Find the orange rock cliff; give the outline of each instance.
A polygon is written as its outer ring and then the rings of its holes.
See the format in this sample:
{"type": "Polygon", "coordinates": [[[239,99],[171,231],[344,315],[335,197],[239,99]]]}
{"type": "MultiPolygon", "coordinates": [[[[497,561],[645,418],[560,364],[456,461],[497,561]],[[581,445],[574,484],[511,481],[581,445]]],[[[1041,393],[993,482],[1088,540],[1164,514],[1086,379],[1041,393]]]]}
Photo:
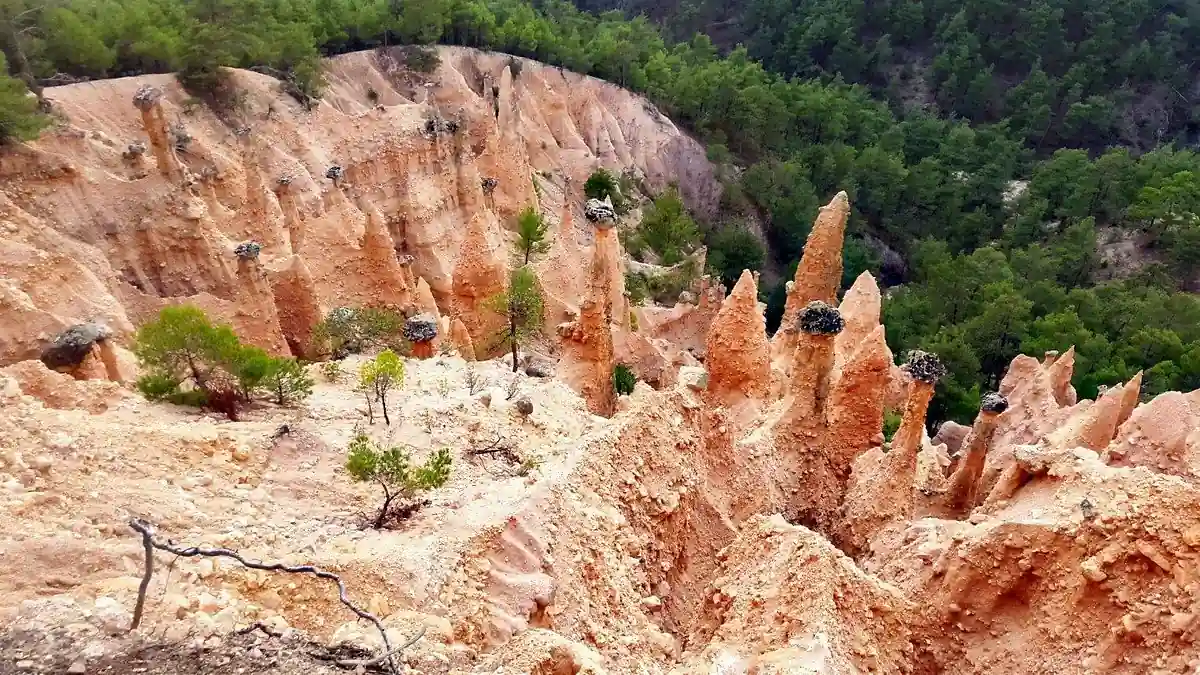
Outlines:
{"type": "MultiPolygon", "coordinates": [[[[145,518],[176,542],[233,548],[254,559],[314,564],[340,574],[349,595],[381,621],[395,646],[420,636],[399,655],[397,671],[432,674],[991,673],[1195,673],[1200,667],[1200,483],[1200,393],[1171,392],[1143,401],[1140,375],[1090,401],[1076,396],[1074,351],[1015,359],[971,426],[929,438],[926,415],[943,368],[936,354],[908,353],[899,368],[885,340],[879,285],[865,272],[842,294],[842,247],[851,200],[840,192],[819,213],[788,294],[782,326],[768,337],[754,273],[744,272],[730,291],[706,277],[671,307],[630,304],[618,231],[632,220],[584,204],[581,185],[598,165],[634,173],[656,190],[676,182],[695,211],[714,209],[720,189],[701,147],[642,99],[607,83],[503,55],[440,47],[441,65],[432,75],[407,72],[388,49],[331,59],[326,99],[307,112],[262,74],[234,71],[246,105],[228,118],[192,104],[169,76],[145,76],[47,89],[63,122],[34,143],[0,150],[0,627],[0,672],[116,672],[128,662],[148,672],[226,672],[234,660],[245,673],[344,673],[310,654],[344,643],[339,654],[381,653],[379,632],[347,611],[319,578],[249,570],[225,560],[157,555],[142,627],[128,631],[145,555],[128,518],[145,518]],[[336,306],[388,306],[408,316],[423,358],[407,358],[390,425],[366,413],[361,391],[313,366],[314,392],[302,405],[252,405],[238,422],[138,396],[132,333],[163,306],[193,303],[273,354],[311,355],[312,327],[336,306]],[[446,447],[452,475],[396,530],[361,529],[361,517],[377,500],[376,485],[351,481],[344,467],[347,445],[359,432],[423,459],[446,447]],[[517,372],[498,354],[488,300],[508,284],[515,215],[532,204],[550,221],[550,247],[531,262],[544,296],[543,329],[517,372]],[[617,395],[611,376],[618,362],[632,366],[641,380],[630,394],[617,395]],[[904,415],[890,440],[882,427],[889,407],[904,415]]],[[[366,357],[352,354],[342,366],[355,372],[366,357]]]]}

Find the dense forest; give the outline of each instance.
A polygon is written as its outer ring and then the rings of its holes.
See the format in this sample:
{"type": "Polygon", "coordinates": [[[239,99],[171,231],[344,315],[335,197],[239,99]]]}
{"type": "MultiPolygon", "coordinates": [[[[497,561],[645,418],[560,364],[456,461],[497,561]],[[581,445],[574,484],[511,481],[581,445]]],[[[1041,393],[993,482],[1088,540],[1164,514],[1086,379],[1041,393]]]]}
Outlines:
{"type": "MultiPolygon", "coordinates": [[[[844,188],[854,204],[847,247],[847,278],[871,268],[891,287],[884,309],[889,343],[897,351],[920,346],[941,353],[952,373],[939,388],[930,419],[969,419],[1016,352],[1078,347],[1076,385],[1083,397],[1146,368],[1146,392],[1200,387],[1200,299],[1186,292],[1200,269],[1200,158],[1186,146],[1194,131],[1195,66],[1197,6],[1108,1],[1101,6],[970,3],[944,7],[929,0],[897,0],[870,6],[833,0],[798,7],[774,0],[754,0],[738,7],[681,4],[655,10],[666,26],[613,11],[594,15],[559,0],[53,0],[0,0],[0,40],[12,78],[0,78],[0,137],[24,137],[38,130],[37,104],[20,90],[80,78],[177,71],[186,87],[202,91],[220,87],[220,65],[256,67],[281,76],[299,99],[320,96],[320,56],[385,44],[445,42],[505,51],[591,74],[639,91],[705,142],[727,185],[720,217],[700,225],[717,272],[728,279],[744,265],[795,264],[818,206],[844,188]],[[1130,270],[1105,263],[1098,248],[1109,240],[1136,241],[1144,259],[1130,270]],[[749,219],[765,224],[771,260],[744,225],[749,219]],[[690,30],[711,30],[723,43],[690,30]]],[[[763,289],[774,324],[782,308],[782,283],[763,289]]]]}

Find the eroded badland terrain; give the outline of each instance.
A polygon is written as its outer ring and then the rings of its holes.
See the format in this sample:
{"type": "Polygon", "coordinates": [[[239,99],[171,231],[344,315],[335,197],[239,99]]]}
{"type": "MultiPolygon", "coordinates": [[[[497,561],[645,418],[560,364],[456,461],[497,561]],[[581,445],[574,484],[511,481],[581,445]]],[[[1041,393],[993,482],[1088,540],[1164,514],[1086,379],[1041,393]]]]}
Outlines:
{"type": "MultiPolygon", "coordinates": [[[[264,75],[236,71],[240,107],[223,119],[189,99],[170,76],[146,76],[47,89],[65,123],[0,159],[0,672],[343,673],[317,645],[340,645],[349,659],[380,653],[380,634],[348,611],[327,582],[309,576],[249,570],[229,560],[157,554],[141,627],[128,631],[143,571],[141,540],[127,522],[142,517],[180,545],[223,546],[256,560],[315,565],[339,573],[351,599],[383,621],[394,646],[425,630],[397,659],[396,670],[411,673],[633,674],[638,673],[1200,673],[1200,393],[1167,393],[1144,402],[1137,378],[1092,400],[1075,400],[1072,352],[1017,358],[971,428],[947,425],[931,440],[924,417],[941,366],[930,355],[891,355],[880,322],[881,290],[866,273],[837,301],[848,200],[834,195],[817,219],[788,297],[783,329],[768,338],[752,273],[727,290],[703,279],[673,307],[633,305],[625,291],[619,227],[596,203],[586,207],[581,185],[598,165],[638,176],[652,191],[677,182],[690,209],[714,209],[720,190],[702,149],[642,99],[606,83],[508,56],[445,47],[436,74],[411,74],[377,51],[332,59],[326,100],[306,112],[264,75]],[[440,342],[431,358],[408,358],[391,425],[365,418],[362,393],[316,375],[315,393],[298,407],[256,404],[236,421],[139,396],[132,334],[166,305],[192,303],[275,355],[302,353],[316,323],[337,306],[385,306],[436,317],[440,342]],[[514,387],[509,363],[488,348],[496,320],[484,302],[507,284],[514,217],[530,203],[551,221],[550,249],[533,261],[546,300],[537,377],[521,372],[514,387]],[[411,445],[419,458],[449,447],[454,470],[424,508],[392,530],[361,527],[377,491],[345,475],[346,448],[356,430],[411,445]],[[57,335],[81,323],[105,328],[79,361],[51,370],[38,358],[57,335]],[[615,363],[629,364],[641,380],[631,395],[617,397],[610,376],[615,363]],[[519,470],[477,450],[498,439],[528,463],[519,470]],[[889,443],[882,432],[885,409],[905,418],[889,443]],[[238,632],[257,623],[285,637],[238,632]]],[[[371,355],[344,360],[348,374],[371,355]]]]}

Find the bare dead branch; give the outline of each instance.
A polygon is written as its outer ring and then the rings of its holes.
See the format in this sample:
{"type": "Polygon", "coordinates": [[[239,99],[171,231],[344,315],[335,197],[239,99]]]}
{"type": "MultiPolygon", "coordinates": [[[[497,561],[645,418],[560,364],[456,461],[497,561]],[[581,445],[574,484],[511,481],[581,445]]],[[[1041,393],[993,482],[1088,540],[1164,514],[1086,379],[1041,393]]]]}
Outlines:
{"type": "Polygon", "coordinates": [[[324,580],[332,581],[337,585],[339,601],[358,617],[371,622],[381,635],[385,652],[379,662],[385,662],[392,673],[400,673],[392,656],[394,652],[384,626],[379,618],[350,601],[343,580],[337,575],[312,565],[287,566],[281,563],[268,563],[248,560],[235,551],[222,548],[180,547],[169,541],[165,543],[154,539],[154,526],[145,520],[134,518],[129,521],[130,527],[141,535],[146,552],[146,571],[140,586],[133,624],[135,628],[141,618],[141,614],[153,569],[152,549],[162,550],[183,557],[222,557],[231,559],[250,569],[312,575],[324,580]]]}
{"type": "Polygon", "coordinates": [[[135,630],[140,624],[144,608],[146,596],[153,571],[153,543],[151,531],[148,527],[142,530],[133,525],[136,521],[131,521],[131,526],[141,534],[144,551],[144,574],[140,583],[137,600],[131,623],[130,631],[135,630]]]}
{"type": "Polygon", "coordinates": [[[366,660],[344,660],[334,662],[339,666],[350,668],[356,668],[360,667],[365,668],[381,663],[385,660],[411,646],[421,639],[427,630],[427,626],[422,626],[419,632],[405,643],[386,653],[372,659],[366,660]]]}
{"type": "Polygon", "coordinates": [[[257,630],[261,631],[269,637],[275,638],[279,638],[283,636],[283,632],[275,631],[273,630],[261,622],[255,622],[254,624],[237,630],[234,634],[243,635],[251,633],[257,630]]]}

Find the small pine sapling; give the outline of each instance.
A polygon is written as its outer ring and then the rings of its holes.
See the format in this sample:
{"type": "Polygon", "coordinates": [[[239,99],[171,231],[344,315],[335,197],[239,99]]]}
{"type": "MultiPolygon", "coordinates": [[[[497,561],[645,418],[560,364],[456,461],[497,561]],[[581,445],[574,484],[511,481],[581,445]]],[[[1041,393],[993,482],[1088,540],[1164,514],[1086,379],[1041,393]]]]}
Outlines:
{"type": "Polygon", "coordinates": [[[613,385],[615,390],[618,395],[627,395],[633,393],[636,383],[636,377],[632,370],[624,364],[616,364],[613,369],[612,376],[613,385]]]}
{"type": "Polygon", "coordinates": [[[286,358],[284,359],[272,359],[267,371],[261,381],[261,386],[271,392],[276,404],[283,405],[294,403],[311,395],[314,382],[300,363],[296,359],[286,358]]]}
{"type": "Polygon", "coordinates": [[[526,266],[512,271],[509,288],[505,291],[489,298],[486,302],[487,308],[505,318],[505,325],[494,336],[496,347],[506,347],[511,353],[512,372],[518,372],[518,351],[520,346],[529,342],[541,332],[543,317],[543,301],[537,278],[533,271],[526,266]]]}
{"type": "Polygon", "coordinates": [[[516,245],[518,253],[522,258],[522,265],[528,265],[533,254],[542,253],[549,249],[549,244],[546,240],[548,228],[547,224],[534,206],[528,206],[518,216],[516,232],[517,236],[516,245]]]}
{"type": "Polygon", "coordinates": [[[443,486],[449,478],[452,460],[448,448],[442,448],[431,455],[423,465],[413,466],[409,450],[399,446],[383,449],[364,434],[359,433],[352,441],[349,447],[346,470],[355,481],[377,483],[383,491],[383,501],[371,525],[376,529],[383,529],[392,518],[401,519],[415,512],[423,502],[415,501],[420,493],[443,486]]]}
{"type": "Polygon", "coordinates": [[[390,419],[387,398],[390,391],[403,385],[405,372],[404,364],[398,355],[389,349],[385,349],[377,355],[375,359],[363,364],[360,371],[360,384],[367,393],[369,405],[371,397],[379,401],[385,422],[390,427],[390,419]]]}

